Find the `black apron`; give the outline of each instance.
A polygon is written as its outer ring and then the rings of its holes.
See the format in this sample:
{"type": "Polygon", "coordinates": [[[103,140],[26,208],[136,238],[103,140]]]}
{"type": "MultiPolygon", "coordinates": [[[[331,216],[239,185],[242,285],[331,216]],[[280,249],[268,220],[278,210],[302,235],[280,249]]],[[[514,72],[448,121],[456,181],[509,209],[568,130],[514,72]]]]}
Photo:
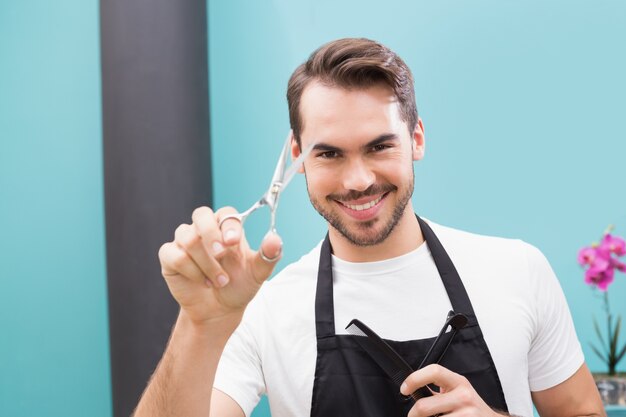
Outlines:
{"type": "MultiPolygon", "coordinates": [[[[399,389],[383,371],[359,345],[353,335],[335,335],[332,264],[332,248],[327,234],[321,248],[315,304],[317,343],[317,358],[313,391],[311,417],[351,416],[378,417],[406,416],[414,402],[399,393],[399,389]]],[[[467,325],[456,333],[440,364],[454,372],[465,376],[485,402],[498,411],[508,411],[500,381],[493,361],[484,339],[470,301],[462,282],[450,258],[430,227],[418,217],[418,221],[444,285],[454,312],[464,314],[468,319],[467,325]]],[[[435,339],[433,338],[409,341],[384,340],[416,370],[435,339]]],[[[452,332],[443,335],[438,345],[441,350],[445,348],[452,332]]],[[[437,358],[441,352],[434,351],[429,358],[437,358]]],[[[441,317],[441,326],[445,321],[446,317],[441,317]]]]}

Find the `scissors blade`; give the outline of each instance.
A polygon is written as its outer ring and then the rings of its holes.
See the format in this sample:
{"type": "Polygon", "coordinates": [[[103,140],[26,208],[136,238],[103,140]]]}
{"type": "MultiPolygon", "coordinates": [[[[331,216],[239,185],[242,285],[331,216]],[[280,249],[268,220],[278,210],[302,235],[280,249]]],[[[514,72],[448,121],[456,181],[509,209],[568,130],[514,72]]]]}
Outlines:
{"type": "Polygon", "coordinates": [[[281,182],[285,175],[285,170],[290,148],[291,140],[292,135],[290,130],[290,133],[288,134],[282,149],[281,153],[277,162],[270,187],[270,190],[276,182],[281,182]]]}
{"type": "Polygon", "coordinates": [[[284,173],[281,182],[281,190],[285,189],[298,170],[301,166],[308,155],[309,155],[313,148],[315,143],[312,143],[305,148],[305,149],[296,159],[284,173]]]}
{"type": "Polygon", "coordinates": [[[314,143],[310,144],[286,170],[285,169],[289,152],[291,148],[291,142],[292,134],[290,132],[286,140],[280,157],[279,158],[270,187],[263,196],[263,199],[274,211],[280,194],[286,187],[312,150],[314,146],[314,143]]]}

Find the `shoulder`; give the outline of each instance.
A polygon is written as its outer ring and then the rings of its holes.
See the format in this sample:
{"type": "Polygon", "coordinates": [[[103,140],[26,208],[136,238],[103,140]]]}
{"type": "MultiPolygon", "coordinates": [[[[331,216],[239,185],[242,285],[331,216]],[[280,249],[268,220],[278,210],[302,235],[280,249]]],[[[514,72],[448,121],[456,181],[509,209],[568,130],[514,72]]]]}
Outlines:
{"type": "Polygon", "coordinates": [[[526,243],[518,239],[514,239],[480,234],[453,228],[435,223],[427,219],[427,222],[444,245],[450,245],[456,248],[460,246],[467,248],[468,245],[478,245],[475,249],[481,249],[485,248],[494,249],[502,248],[503,249],[518,248],[522,245],[526,245],[526,243]]]}
{"type": "Polygon", "coordinates": [[[506,302],[516,299],[530,307],[536,304],[536,294],[547,280],[555,280],[554,274],[548,262],[540,250],[523,240],[483,235],[464,231],[428,222],[438,237],[458,272],[472,300],[478,303],[485,303],[491,306],[499,308],[506,302]]]}
{"type": "Polygon", "coordinates": [[[504,264],[510,267],[529,268],[531,263],[544,262],[545,258],[539,249],[523,240],[478,234],[441,225],[431,221],[427,221],[454,262],[469,264],[478,264],[483,268],[504,264]]]}

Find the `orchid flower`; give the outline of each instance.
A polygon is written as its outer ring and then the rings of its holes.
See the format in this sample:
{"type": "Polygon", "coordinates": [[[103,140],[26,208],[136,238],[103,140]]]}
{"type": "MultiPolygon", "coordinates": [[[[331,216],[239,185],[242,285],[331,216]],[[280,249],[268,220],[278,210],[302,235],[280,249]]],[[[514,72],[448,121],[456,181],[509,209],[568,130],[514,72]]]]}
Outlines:
{"type": "Polygon", "coordinates": [[[626,254],[626,241],[622,238],[611,234],[614,226],[609,226],[605,232],[600,243],[583,248],[578,252],[577,261],[585,270],[584,279],[585,283],[600,290],[603,294],[604,309],[607,315],[608,333],[608,341],[606,342],[594,317],[594,326],[601,343],[602,349],[598,349],[592,342],[590,347],[608,366],[610,375],[615,375],[617,363],[626,355],[626,344],[619,349],[618,344],[618,336],[620,332],[621,320],[619,316],[613,325],[613,317],[609,306],[608,289],[609,285],[614,281],[615,270],[626,273],[626,264],[618,259],[626,254]]]}
{"type": "Polygon", "coordinates": [[[626,242],[622,237],[614,236],[609,233],[606,233],[599,247],[605,250],[618,256],[622,256],[626,255],[626,242]]]}

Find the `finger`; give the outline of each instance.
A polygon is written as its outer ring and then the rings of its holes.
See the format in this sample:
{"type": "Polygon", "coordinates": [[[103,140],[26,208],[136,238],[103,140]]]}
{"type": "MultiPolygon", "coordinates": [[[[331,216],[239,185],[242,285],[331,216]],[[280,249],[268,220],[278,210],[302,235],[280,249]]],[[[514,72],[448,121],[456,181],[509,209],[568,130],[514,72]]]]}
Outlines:
{"type": "Polygon", "coordinates": [[[408,413],[408,417],[426,417],[449,413],[455,410],[452,400],[445,394],[435,393],[433,396],[421,398],[414,405],[408,413]]]}
{"type": "Polygon", "coordinates": [[[231,218],[221,221],[225,217],[229,215],[234,215],[239,213],[234,208],[230,207],[224,207],[216,211],[215,215],[218,220],[218,223],[221,222],[220,227],[222,235],[222,240],[225,246],[233,246],[239,243],[243,234],[241,221],[235,218],[231,218]]]}
{"type": "Polygon", "coordinates": [[[202,243],[202,240],[192,225],[183,224],[176,229],[175,236],[175,243],[183,250],[184,250],[190,259],[202,272],[205,277],[209,279],[210,283],[214,286],[219,288],[225,286],[229,280],[228,275],[226,274],[217,260],[207,253],[202,243]]]}
{"type": "Polygon", "coordinates": [[[281,256],[282,256],[282,240],[276,233],[269,232],[264,238],[259,249],[256,253],[253,260],[254,268],[254,275],[257,282],[263,282],[269,277],[281,256]]]}
{"type": "Polygon", "coordinates": [[[206,278],[202,271],[195,264],[184,250],[179,247],[175,242],[168,242],[161,246],[158,254],[161,264],[161,271],[164,278],[168,281],[173,278],[180,276],[187,279],[198,282],[203,282],[206,278]]]}
{"type": "Polygon", "coordinates": [[[221,231],[219,229],[217,219],[214,212],[208,207],[204,206],[195,209],[192,215],[193,226],[195,227],[196,232],[201,237],[202,245],[207,253],[219,260],[221,256],[224,252],[224,248],[221,231]]]}
{"type": "Polygon", "coordinates": [[[401,393],[408,395],[418,389],[428,384],[433,384],[447,391],[451,390],[466,381],[465,377],[455,373],[437,364],[433,364],[427,366],[412,373],[403,383],[401,387],[401,393]]]}

